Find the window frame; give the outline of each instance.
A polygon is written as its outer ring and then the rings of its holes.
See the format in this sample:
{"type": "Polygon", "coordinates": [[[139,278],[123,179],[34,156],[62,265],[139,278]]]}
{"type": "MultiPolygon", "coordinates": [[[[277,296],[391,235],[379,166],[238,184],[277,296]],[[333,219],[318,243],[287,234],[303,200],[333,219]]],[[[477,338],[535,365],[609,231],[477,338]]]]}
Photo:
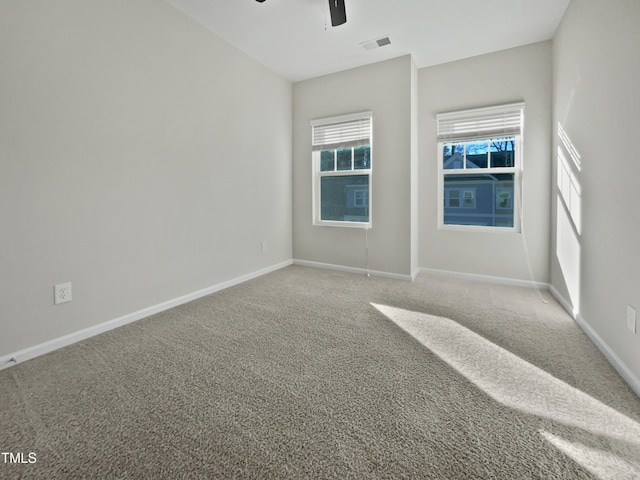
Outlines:
{"type": "MultiPolygon", "coordinates": [[[[355,113],[319,119],[310,121],[312,136],[312,226],[327,226],[357,228],[371,228],[372,224],[373,156],[373,116],[371,111],[355,113]],[[352,176],[368,176],[368,193],[366,197],[368,204],[368,221],[342,220],[325,220],[321,219],[322,193],[321,183],[323,178],[330,177],[349,177],[352,176]],[[367,138],[361,136],[360,144],[356,145],[351,144],[342,148],[336,143],[326,144],[326,150],[320,149],[324,144],[314,141],[314,128],[350,122],[355,122],[368,119],[369,123],[367,138]],[[355,161],[355,149],[365,146],[369,146],[369,159],[368,168],[356,168],[355,161]],[[351,148],[351,169],[339,169],[337,150],[343,150],[351,148]],[[321,153],[328,150],[334,150],[333,170],[321,170],[321,153]]],[[[355,199],[355,189],[353,193],[355,199]]]]}
{"type": "MultiPolygon", "coordinates": [[[[437,225],[439,230],[451,230],[502,233],[521,233],[521,209],[522,163],[524,119],[524,103],[506,105],[438,114],[437,160],[438,164],[438,210],[437,225]],[[511,199],[513,214],[513,226],[466,225],[445,223],[445,204],[449,199],[444,190],[456,189],[460,190],[461,207],[448,207],[463,211],[472,207],[463,207],[463,190],[474,188],[453,187],[445,189],[445,176],[474,175],[513,174],[513,189],[511,199]],[[467,168],[466,152],[468,144],[476,144],[484,141],[488,143],[488,163],[491,157],[491,140],[514,138],[514,167],[491,167],[489,162],[485,168],[467,168]],[[444,146],[449,145],[461,145],[464,144],[464,154],[462,168],[444,169],[444,146]],[[465,131],[457,130],[459,124],[464,126],[465,131]],[[500,116],[504,113],[504,123],[500,116]],[[519,115],[512,113],[519,111],[519,115]]],[[[497,192],[494,192],[493,204],[495,209],[497,192]]],[[[477,204],[477,193],[474,197],[474,204],[477,204]]]]}

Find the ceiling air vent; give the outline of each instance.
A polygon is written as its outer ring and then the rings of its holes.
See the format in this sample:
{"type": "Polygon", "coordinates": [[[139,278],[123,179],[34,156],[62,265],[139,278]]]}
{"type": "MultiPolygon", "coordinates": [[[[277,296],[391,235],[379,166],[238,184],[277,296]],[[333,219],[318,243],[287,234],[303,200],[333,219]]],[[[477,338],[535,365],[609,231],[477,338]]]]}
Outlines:
{"type": "Polygon", "coordinates": [[[367,41],[360,43],[360,44],[364,50],[370,50],[388,45],[391,43],[389,35],[367,41]]]}

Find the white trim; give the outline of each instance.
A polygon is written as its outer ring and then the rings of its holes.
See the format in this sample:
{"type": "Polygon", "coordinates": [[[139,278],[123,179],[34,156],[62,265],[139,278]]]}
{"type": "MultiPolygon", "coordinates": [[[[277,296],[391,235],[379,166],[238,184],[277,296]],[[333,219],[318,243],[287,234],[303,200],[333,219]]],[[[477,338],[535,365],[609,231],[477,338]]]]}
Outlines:
{"type": "Polygon", "coordinates": [[[444,231],[454,231],[484,233],[506,234],[519,235],[521,234],[521,230],[518,230],[517,227],[496,227],[477,225],[451,224],[441,224],[438,228],[444,231]]]}
{"type": "Polygon", "coordinates": [[[471,280],[480,281],[498,284],[531,288],[549,289],[549,284],[542,282],[535,282],[528,280],[514,279],[505,277],[501,277],[467,273],[442,270],[427,268],[419,268],[420,273],[471,280]]]}
{"type": "Polygon", "coordinates": [[[375,276],[412,282],[415,277],[412,275],[406,275],[388,272],[369,270],[365,268],[352,267],[305,260],[294,259],[293,264],[302,266],[327,269],[336,270],[350,273],[365,274],[365,275],[369,274],[375,276]]]}
{"type": "Polygon", "coordinates": [[[418,267],[412,272],[411,277],[411,281],[415,281],[415,280],[418,276],[420,273],[420,268],[418,267]]]}
{"type": "Polygon", "coordinates": [[[337,227],[343,228],[341,227],[356,228],[371,229],[372,227],[371,223],[364,222],[350,221],[335,221],[323,220],[319,220],[312,225],[314,226],[337,227]]]}
{"type": "Polygon", "coordinates": [[[89,338],[175,307],[214,293],[291,265],[294,260],[288,260],[209,287],[126,315],[43,343],[0,357],[0,370],[4,369],[89,338]]]}
{"type": "Polygon", "coordinates": [[[570,302],[567,301],[559,292],[553,285],[549,285],[549,290],[552,295],[569,314],[574,320],[576,319],[578,314],[574,309],[570,302]]]}
{"type": "Polygon", "coordinates": [[[640,381],[626,364],[609,346],[580,314],[576,313],[571,305],[559,292],[553,285],[550,285],[549,290],[554,297],[565,309],[578,325],[606,358],[609,362],[635,393],[640,397],[640,381]]]}

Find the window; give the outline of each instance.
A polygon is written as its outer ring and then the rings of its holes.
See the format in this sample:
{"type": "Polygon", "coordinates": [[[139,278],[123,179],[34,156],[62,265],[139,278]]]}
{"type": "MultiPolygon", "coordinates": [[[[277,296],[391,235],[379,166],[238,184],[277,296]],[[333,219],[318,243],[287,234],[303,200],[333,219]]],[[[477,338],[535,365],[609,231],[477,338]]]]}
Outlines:
{"type": "Polygon", "coordinates": [[[371,221],[372,125],[372,115],[370,111],[356,114],[335,117],[312,121],[313,201],[313,225],[371,227],[371,221]]]}
{"type": "Polygon", "coordinates": [[[444,203],[445,208],[476,208],[475,198],[476,190],[475,188],[466,189],[454,188],[445,188],[444,203]]]}
{"type": "Polygon", "coordinates": [[[354,189],[353,193],[354,193],[353,205],[357,207],[366,207],[368,204],[368,190],[364,189],[354,189]]]}
{"type": "Polygon", "coordinates": [[[503,187],[497,187],[496,190],[496,209],[512,209],[513,207],[512,200],[512,196],[513,188],[503,187]]]}
{"type": "Polygon", "coordinates": [[[471,228],[492,230],[519,231],[518,201],[521,178],[521,158],[524,103],[493,107],[448,113],[437,115],[438,135],[439,187],[439,227],[444,228],[471,228]]]}

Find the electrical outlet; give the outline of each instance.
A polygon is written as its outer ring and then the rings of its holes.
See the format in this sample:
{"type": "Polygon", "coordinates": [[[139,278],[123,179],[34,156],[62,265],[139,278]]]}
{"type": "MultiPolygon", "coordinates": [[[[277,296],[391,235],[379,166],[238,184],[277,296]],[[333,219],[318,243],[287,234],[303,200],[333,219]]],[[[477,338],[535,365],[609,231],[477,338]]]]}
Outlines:
{"type": "Polygon", "coordinates": [[[261,244],[261,252],[264,253],[268,251],[267,241],[262,241],[261,244]]]}
{"type": "Polygon", "coordinates": [[[636,333],[636,325],[637,313],[635,309],[630,305],[628,305],[627,308],[627,326],[629,330],[633,333],[636,333]]]}
{"type": "Polygon", "coordinates": [[[54,303],[55,305],[72,301],[72,287],[71,282],[65,282],[67,283],[58,284],[54,286],[54,303]]]}

